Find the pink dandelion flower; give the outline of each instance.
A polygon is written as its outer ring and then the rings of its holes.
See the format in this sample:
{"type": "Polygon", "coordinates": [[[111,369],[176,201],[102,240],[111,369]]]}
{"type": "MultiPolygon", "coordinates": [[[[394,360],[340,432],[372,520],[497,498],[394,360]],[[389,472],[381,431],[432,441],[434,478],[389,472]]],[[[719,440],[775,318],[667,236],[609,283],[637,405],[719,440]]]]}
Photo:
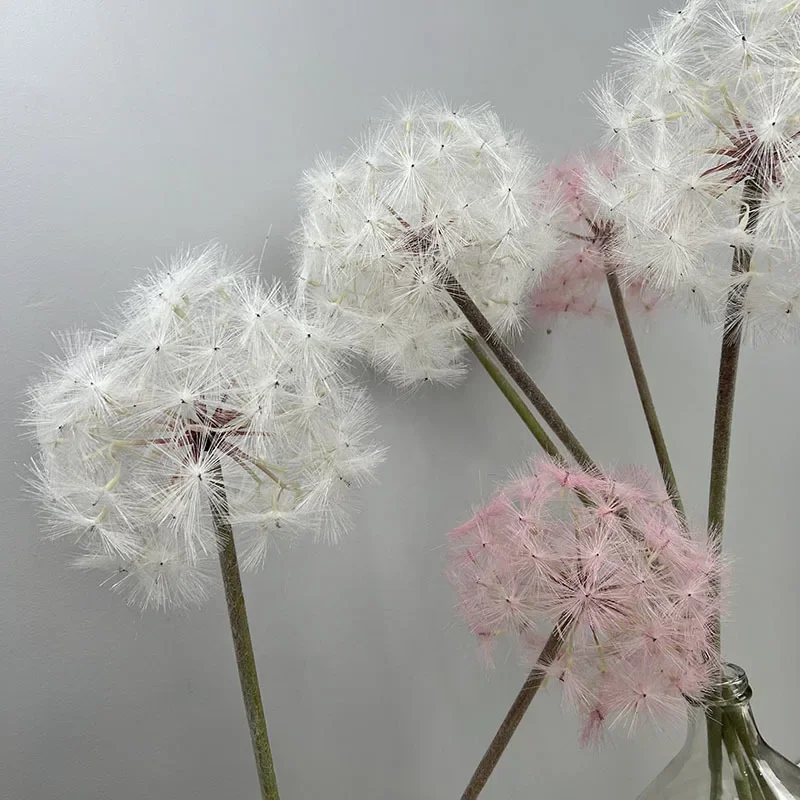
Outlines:
{"type": "Polygon", "coordinates": [[[544,668],[548,684],[561,686],[565,705],[575,708],[582,720],[582,743],[599,743],[609,728],[618,725],[632,731],[642,720],[671,721],[688,701],[701,702],[717,662],[711,642],[712,623],[719,608],[719,586],[723,576],[720,561],[702,533],[686,532],[661,483],[640,470],[611,477],[540,459],[492,497],[469,521],[450,534],[448,575],[459,596],[460,612],[484,648],[508,634],[519,639],[528,657],[537,658],[543,634],[557,624],[564,633],[564,645],[556,659],[544,668]]]}
{"type": "MultiPolygon", "coordinates": [[[[604,298],[607,271],[618,269],[609,247],[614,237],[614,225],[602,212],[590,188],[593,181],[612,182],[616,167],[615,159],[607,152],[600,151],[591,155],[570,157],[560,164],[551,166],[546,170],[543,182],[547,190],[560,200],[568,223],[567,244],[532,293],[531,302],[535,317],[549,321],[565,314],[576,316],[608,316],[612,312],[604,298]]],[[[658,300],[657,294],[638,281],[630,281],[625,286],[626,299],[632,307],[644,313],[652,311],[658,300]]]]}

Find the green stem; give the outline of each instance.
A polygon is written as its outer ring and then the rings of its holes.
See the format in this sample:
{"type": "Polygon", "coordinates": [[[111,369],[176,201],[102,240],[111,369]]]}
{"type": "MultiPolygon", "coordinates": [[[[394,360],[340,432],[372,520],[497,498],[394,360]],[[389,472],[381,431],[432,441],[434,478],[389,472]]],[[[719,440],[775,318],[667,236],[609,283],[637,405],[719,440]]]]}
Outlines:
{"type": "MultiPolygon", "coordinates": [[[[722,545],[734,402],[737,374],[743,334],[741,315],[747,284],[737,278],[750,271],[752,253],[749,248],[735,247],[731,271],[733,282],[728,294],[721,345],[712,450],[708,513],[708,536],[716,551],[721,553],[722,545]]],[[[740,211],[740,220],[745,222],[745,232],[752,233],[757,225],[764,191],[758,176],[746,178],[743,190],[740,211]]],[[[715,767],[721,765],[721,751],[718,758],[712,743],[721,750],[721,737],[712,740],[712,729],[715,723],[710,715],[708,719],[709,749],[709,765],[712,770],[712,789],[711,800],[716,800],[720,795],[714,795],[715,767]]],[[[712,623],[712,635],[717,653],[721,653],[721,621],[718,613],[712,623]]]]}
{"type": "Polygon", "coordinates": [[[749,712],[745,712],[739,707],[734,707],[725,714],[725,725],[729,725],[737,737],[751,767],[750,772],[751,783],[755,784],[753,791],[754,798],[773,798],[773,793],[759,767],[759,756],[756,744],[758,734],[749,716],[749,712]]]}
{"type": "Polygon", "coordinates": [[[219,545],[219,559],[242,694],[254,752],[262,800],[279,800],[279,796],[256,667],[232,528],[230,521],[221,465],[217,462],[213,477],[215,496],[211,504],[211,511],[219,545]]]}
{"type": "MultiPolygon", "coordinates": [[[[741,313],[748,283],[737,280],[739,276],[750,271],[752,255],[751,249],[735,247],[732,265],[732,276],[734,283],[728,294],[720,356],[712,451],[708,514],[708,534],[717,549],[721,550],[723,533],[735,390],[743,333],[741,313]]],[[[764,190],[755,178],[748,178],[743,189],[740,217],[745,223],[745,232],[752,233],[756,229],[764,190]]]]}
{"type": "Polygon", "coordinates": [[[536,664],[532,669],[475,771],[468,785],[462,795],[461,800],[475,800],[483,789],[527,710],[545,680],[546,674],[544,669],[557,658],[568,634],[569,623],[565,620],[561,620],[556,625],[542,651],[536,664]]]}
{"type": "Polygon", "coordinates": [[[722,732],[723,718],[721,706],[713,705],[707,708],[706,715],[706,721],[708,748],[708,762],[710,777],[710,800],[722,800],[723,793],[722,778],[722,770],[723,760],[722,745],[723,737],[722,732]]]}
{"type": "Polygon", "coordinates": [[[738,800],[754,800],[750,785],[750,772],[747,764],[740,749],[738,740],[726,716],[723,713],[722,722],[722,735],[731,765],[737,794],[738,800]]]}
{"type": "MultiPolygon", "coordinates": [[[[552,631],[537,660],[537,664],[533,667],[480,762],[462,796],[462,800],[473,800],[478,797],[495,768],[523,717],[544,681],[545,673],[542,668],[550,664],[559,654],[564,643],[565,628],[558,624],[552,631]]],[[[494,359],[474,337],[464,335],[465,341],[489,375],[547,454],[559,463],[564,463],[564,459],[558,448],[550,438],[518,392],[514,388],[494,359]]]]}
{"type": "Polygon", "coordinates": [[[442,286],[466,319],[471,325],[513,381],[520,389],[566,449],[584,469],[597,471],[597,467],[587,452],[543,393],[510,348],[493,331],[491,324],[454,276],[446,267],[442,267],[442,286]]]}
{"type": "Polygon", "coordinates": [[[662,476],[669,495],[681,521],[685,523],[686,515],[679,491],[676,478],[670,458],[644,368],[626,307],[618,276],[614,270],[608,270],[607,281],[615,312],[642,406],[662,476]]]}
{"type": "Polygon", "coordinates": [[[470,336],[464,335],[465,341],[496,385],[531,432],[544,451],[555,460],[563,463],[563,458],[557,447],[519,394],[513,387],[500,368],[477,340],[470,336]]]}

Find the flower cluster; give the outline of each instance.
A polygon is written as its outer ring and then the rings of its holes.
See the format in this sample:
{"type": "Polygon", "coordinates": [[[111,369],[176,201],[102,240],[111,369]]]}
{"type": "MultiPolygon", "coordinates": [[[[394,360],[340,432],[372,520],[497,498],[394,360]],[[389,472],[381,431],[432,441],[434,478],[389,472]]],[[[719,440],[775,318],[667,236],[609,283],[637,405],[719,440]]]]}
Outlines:
{"type": "Polygon", "coordinates": [[[597,93],[596,104],[613,144],[619,168],[614,178],[594,184],[595,200],[619,225],[618,260],[629,275],[690,298],[698,298],[713,320],[724,320],[726,299],[733,291],[737,300],[724,321],[729,325],[742,325],[752,334],[778,335],[799,329],[800,261],[800,111],[800,6],[779,0],[691,0],[680,12],[664,15],[651,29],[632,38],[623,50],[621,68],[597,93]]]}
{"type": "Polygon", "coordinates": [[[687,698],[700,700],[718,662],[712,644],[712,624],[718,607],[720,562],[703,536],[696,538],[685,532],[665,490],[647,475],[634,473],[621,479],[600,476],[542,459],[535,462],[532,470],[501,489],[468,522],[450,533],[449,576],[459,595],[461,611],[471,630],[488,649],[502,633],[516,634],[536,658],[551,627],[558,626],[565,642],[558,657],[544,668],[550,679],[561,685],[565,702],[578,710],[583,722],[583,741],[598,741],[609,726],[620,719],[632,725],[644,717],[660,718],[680,711],[687,698]]]}
{"type": "MultiPolygon", "coordinates": [[[[549,166],[545,171],[544,188],[560,201],[567,220],[567,243],[533,291],[531,301],[535,317],[549,321],[563,315],[582,316],[606,316],[612,313],[608,303],[603,302],[607,273],[618,268],[613,258],[614,222],[603,216],[587,186],[595,173],[605,180],[612,180],[616,162],[608,152],[601,151],[588,156],[567,158],[563,163],[549,166]]],[[[636,279],[627,281],[624,287],[625,298],[629,307],[648,313],[654,309],[659,299],[655,291],[636,279]]]]}
{"type": "Polygon", "coordinates": [[[53,362],[43,381],[31,390],[30,419],[40,450],[33,474],[53,536],[72,536],[82,549],[79,565],[109,570],[114,587],[142,606],[160,607],[200,602],[207,592],[206,560],[217,555],[218,534],[213,517],[228,514],[237,536],[244,536],[243,566],[259,567],[271,542],[308,530],[335,537],[346,523],[345,505],[352,488],[371,476],[381,454],[371,442],[370,404],[364,394],[344,381],[341,348],[328,321],[301,313],[286,302],[278,285],[267,291],[250,268],[228,264],[223,249],[213,247],[186,253],[133,289],[110,332],[79,332],[62,337],[64,357],[53,362]]]}
{"type": "Polygon", "coordinates": [[[342,326],[373,363],[399,385],[410,386],[425,381],[455,382],[463,373],[465,346],[460,333],[468,329],[441,285],[448,275],[454,275],[500,334],[517,327],[532,287],[557,246],[559,235],[551,221],[555,210],[539,181],[539,167],[520,138],[503,131],[496,115],[486,107],[454,109],[439,100],[423,96],[396,110],[393,120],[371,127],[353,154],[340,161],[323,160],[305,176],[305,207],[299,239],[298,275],[310,296],[327,314],[346,323],[342,326]]]}

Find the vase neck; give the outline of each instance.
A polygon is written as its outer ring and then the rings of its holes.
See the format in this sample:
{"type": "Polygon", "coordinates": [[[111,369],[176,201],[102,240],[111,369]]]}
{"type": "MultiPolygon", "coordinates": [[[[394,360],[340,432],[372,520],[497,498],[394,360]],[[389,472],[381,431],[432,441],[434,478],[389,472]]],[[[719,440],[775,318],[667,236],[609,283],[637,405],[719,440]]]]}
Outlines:
{"type": "Polygon", "coordinates": [[[730,663],[725,663],[722,667],[719,680],[709,691],[705,703],[708,707],[722,706],[726,707],[735,705],[748,704],[752,696],[752,691],[745,671],[737,665],[730,663]]]}
{"type": "Polygon", "coordinates": [[[747,735],[750,740],[757,741],[760,737],[758,728],[749,701],[748,700],[736,703],[730,702],[706,706],[694,706],[690,708],[689,713],[686,747],[705,747],[708,736],[708,726],[709,718],[713,716],[716,708],[722,707],[727,718],[732,722],[736,722],[738,730],[747,735]]]}
{"type": "Polygon", "coordinates": [[[704,705],[691,707],[689,715],[689,726],[686,747],[703,747],[709,734],[709,720],[719,718],[723,715],[732,723],[736,722],[737,730],[753,741],[757,741],[759,737],[758,729],[750,705],[752,691],[746,674],[742,668],[734,664],[726,663],[722,668],[720,680],[708,693],[704,705]]]}
{"type": "Polygon", "coordinates": [[[718,686],[710,693],[703,705],[689,705],[689,721],[687,738],[681,750],[640,796],[639,800],[785,800],[800,800],[800,768],[773,749],[760,737],[750,706],[751,691],[744,672],[727,664],[718,686]]]}

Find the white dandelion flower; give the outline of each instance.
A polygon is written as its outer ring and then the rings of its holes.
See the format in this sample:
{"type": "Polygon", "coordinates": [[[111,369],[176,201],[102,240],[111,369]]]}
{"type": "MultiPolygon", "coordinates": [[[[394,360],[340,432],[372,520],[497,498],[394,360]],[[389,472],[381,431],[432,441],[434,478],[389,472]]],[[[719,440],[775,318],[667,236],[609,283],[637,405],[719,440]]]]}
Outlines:
{"type": "Polygon", "coordinates": [[[301,293],[326,316],[339,321],[349,340],[397,383],[407,387],[427,380],[452,383],[463,375],[465,346],[461,334],[469,329],[441,285],[445,274],[454,275],[498,332],[504,334],[518,328],[529,292],[559,243],[558,226],[553,224],[555,208],[540,182],[540,167],[520,137],[506,133],[488,106],[455,109],[438,99],[424,95],[394,109],[390,120],[371,126],[350,156],[341,160],[323,157],[304,179],[304,211],[298,238],[298,274],[301,293]]]}
{"type": "Polygon", "coordinates": [[[32,479],[52,536],[73,538],[80,549],[79,566],[106,569],[112,586],[146,608],[201,602],[209,586],[208,560],[216,558],[219,543],[214,511],[224,510],[243,548],[242,564],[253,569],[261,565],[270,544],[310,530],[323,537],[337,538],[348,526],[347,509],[355,489],[373,476],[382,453],[373,443],[372,409],[366,394],[347,379],[344,348],[329,319],[289,302],[278,284],[267,290],[250,267],[230,263],[220,246],[186,252],[141,282],[128,296],[106,333],[81,331],[61,337],[63,357],[53,360],[43,379],[31,389],[28,420],[39,448],[32,479]]]}
{"type": "Polygon", "coordinates": [[[622,51],[618,71],[597,90],[595,100],[619,165],[612,189],[598,188],[598,201],[613,217],[617,231],[616,255],[624,274],[666,291],[696,297],[713,319],[722,322],[732,289],[737,302],[728,308],[726,324],[743,326],[750,335],[779,335],[800,330],[800,268],[797,259],[800,230],[800,6],[780,0],[691,0],[681,11],[661,17],[644,33],[633,37],[622,51]],[[740,254],[732,270],[732,250],[740,254]]]}

